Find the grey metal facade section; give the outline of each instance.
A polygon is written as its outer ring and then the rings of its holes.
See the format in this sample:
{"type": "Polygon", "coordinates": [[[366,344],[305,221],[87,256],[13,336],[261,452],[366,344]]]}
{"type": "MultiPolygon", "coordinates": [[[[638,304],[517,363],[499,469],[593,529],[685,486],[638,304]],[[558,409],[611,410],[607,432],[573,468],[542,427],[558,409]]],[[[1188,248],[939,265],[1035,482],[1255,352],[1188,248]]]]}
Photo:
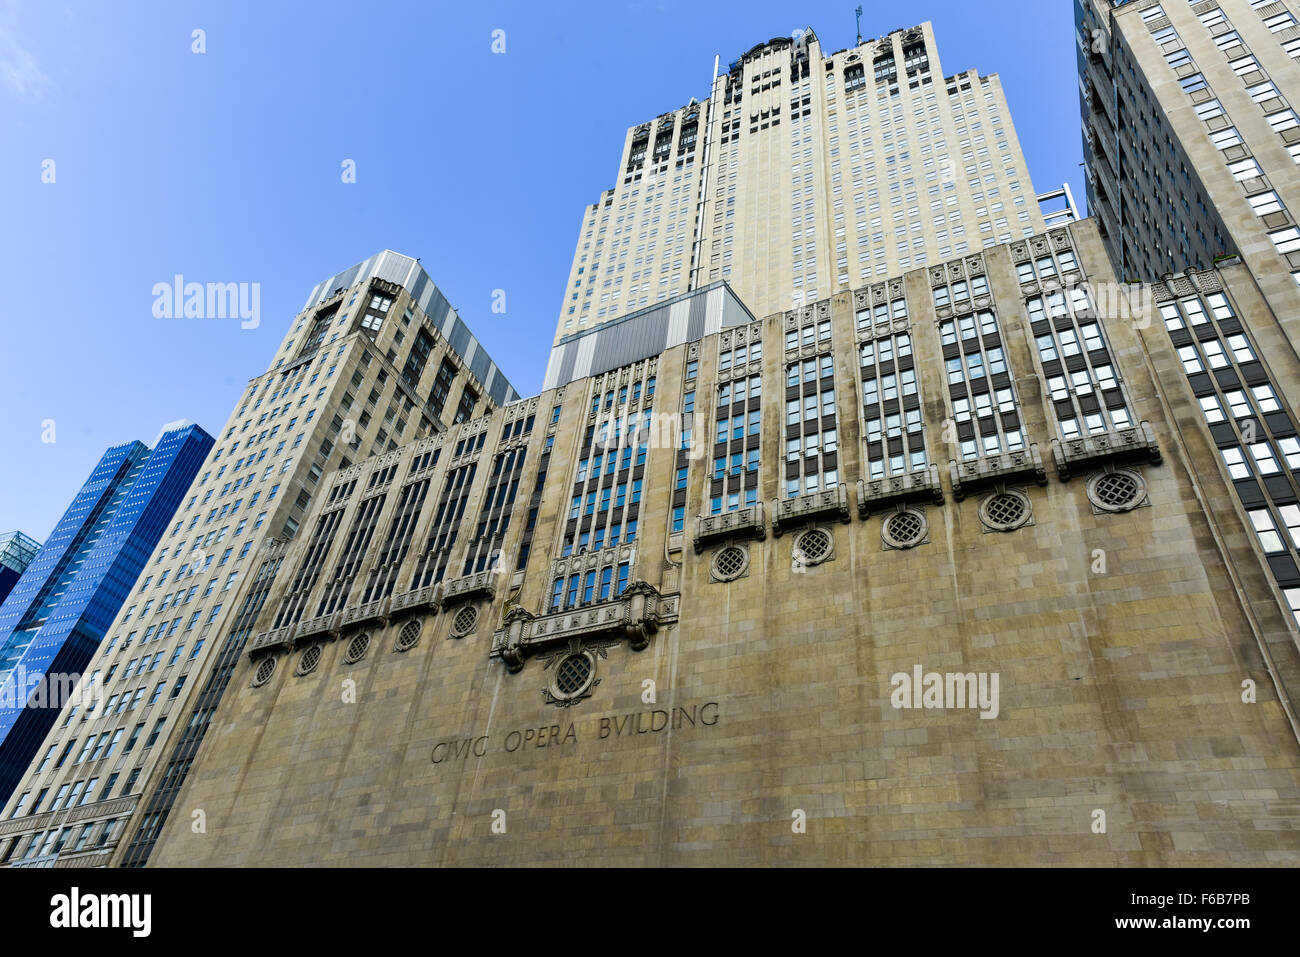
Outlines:
{"type": "Polygon", "coordinates": [[[563,339],[553,347],[543,387],[549,390],[590,375],[597,375],[651,357],[677,345],[697,341],[722,329],[755,321],[755,317],[723,280],[563,339]]]}
{"type": "Polygon", "coordinates": [[[519,400],[520,396],[417,260],[387,249],[316,285],[303,306],[304,312],[333,296],[337,292],[376,277],[402,286],[461,358],[466,366],[481,382],[486,393],[499,406],[519,400]]]}

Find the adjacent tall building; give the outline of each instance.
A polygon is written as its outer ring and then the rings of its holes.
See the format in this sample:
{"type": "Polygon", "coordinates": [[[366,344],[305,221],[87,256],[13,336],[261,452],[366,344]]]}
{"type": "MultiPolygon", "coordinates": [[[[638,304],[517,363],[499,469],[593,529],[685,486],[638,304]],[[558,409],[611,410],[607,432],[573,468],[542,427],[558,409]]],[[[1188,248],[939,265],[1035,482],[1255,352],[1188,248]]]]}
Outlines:
{"type": "MultiPolygon", "coordinates": [[[[64,706],[71,706],[70,693],[77,686],[85,694],[98,684],[100,672],[82,674],[127,598],[149,555],[162,536],[214,440],[193,423],[179,422],[164,427],[152,449],[136,441],[107,450],[45,543],[39,548],[0,608],[0,802],[8,800],[64,706]]],[[[60,797],[71,806],[92,790],[78,788],[75,798],[60,797]]]]}
{"type": "Polygon", "coordinates": [[[1288,3],[1253,0],[1129,0],[1076,0],[1075,12],[1089,203],[1116,271],[1123,280],[1153,282],[1171,274],[1182,276],[1179,289],[1194,290],[1197,273],[1224,261],[1240,262],[1257,290],[1259,309],[1215,339],[1211,320],[1232,319],[1218,304],[1203,314],[1193,298],[1161,305],[1160,316],[1213,436],[1221,468],[1232,482],[1243,517],[1263,541],[1276,590],[1291,610],[1300,616],[1300,486],[1293,469],[1300,462],[1300,439],[1282,398],[1296,388],[1290,365],[1300,340],[1300,171],[1300,19],[1288,3]]]}
{"type": "Polygon", "coordinates": [[[1292,209],[1300,209],[1300,120],[1295,111],[1299,91],[1300,21],[1291,6],[1280,0],[1075,0],[1081,105],[1090,215],[1095,217],[1120,279],[1153,281],[1168,273],[1210,268],[1216,259],[1238,254],[1272,299],[1282,294],[1291,313],[1299,304],[1292,276],[1300,271],[1300,235],[1292,209]]]}
{"type": "MultiPolygon", "coordinates": [[[[185,495],[170,527],[164,530],[123,608],[106,626],[107,639],[86,668],[100,676],[102,695],[91,710],[66,708],[61,721],[36,741],[38,758],[27,767],[23,785],[0,820],[0,860],[47,866],[56,863],[142,865],[148,858],[256,621],[287,540],[292,539],[319,495],[324,474],[423,436],[437,434],[519,397],[417,261],[386,250],[314,287],[264,371],[250,380],[185,495]]],[[[351,576],[343,569],[337,582],[346,596],[351,576]]]]}

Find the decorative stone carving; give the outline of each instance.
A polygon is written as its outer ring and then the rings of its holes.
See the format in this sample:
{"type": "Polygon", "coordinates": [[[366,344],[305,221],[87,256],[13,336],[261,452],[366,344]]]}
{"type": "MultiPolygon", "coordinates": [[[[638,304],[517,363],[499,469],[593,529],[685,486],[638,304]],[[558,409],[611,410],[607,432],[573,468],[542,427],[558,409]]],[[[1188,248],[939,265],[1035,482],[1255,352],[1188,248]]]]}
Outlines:
{"type": "Polygon", "coordinates": [[[472,600],[478,598],[486,598],[490,600],[495,597],[497,573],[494,569],[481,572],[444,581],[444,586],[441,600],[444,605],[454,600],[472,600]]]}
{"type": "Polygon", "coordinates": [[[400,612],[408,612],[427,607],[434,611],[440,606],[443,590],[443,582],[394,595],[390,598],[389,617],[394,617],[400,612]]]}
{"type": "Polygon", "coordinates": [[[955,500],[960,501],[972,490],[1018,478],[1030,478],[1040,485],[1047,485],[1046,473],[1036,442],[1026,449],[980,457],[976,459],[959,462],[951,460],[949,464],[950,479],[955,500]]]}
{"type": "Polygon", "coordinates": [[[259,634],[249,643],[248,652],[250,658],[259,652],[278,649],[288,649],[292,647],[294,627],[290,625],[259,634]]]}
{"type": "Polygon", "coordinates": [[[579,573],[606,565],[624,562],[630,563],[635,560],[636,548],[634,544],[621,544],[611,548],[604,548],[553,560],[551,564],[551,577],[566,577],[573,573],[579,573]]]}
{"type": "Polygon", "coordinates": [[[709,516],[697,516],[696,529],[693,546],[697,554],[701,553],[705,544],[723,538],[751,536],[759,541],[765,538],[765,524],[762,502],[746,508],[709,516]]]}
{"type": "Polygon", "coordinates": [[[341,613],[336,611],[330,614],[300,621],[294,629],[293,639],[295,643],[299,643],[326,638],[331,640],[338,637],[341,613]]]}
{"type": "Polygon", "coordinates": [[[505,616],[504,627],[494,634],[491,656],[502,658],[511,674],[522,670],[527,658],[545,649],[576,639],[583,641],[609,639],[616,641],[626,640],[634,651],[643,650],[662,625],[676,620],[679,612],[679,596],[663,596],[648,583],[639,580],[629,585],[617,599],[581,608],[537,616],[518,605],[505,616]]]}
{"type": "Polygon", "coordinates": [[[899,474],[879,479],[861,480],[857,483],[857,506],[859,517],[864,519],[871,513],[905,501],[926,500],[942,506],[944,499],[938,466],[932,464],[924,470],[899,474]]]}
{"type": "Polygon", "coordinates": [[[785,499],[775,500],[772,504],[772,529],[775,537],[780,537],[785,529],[797,524],[803,524],[818,517],[833,514],[844,524],[850,521],[849,499],[846,484],[842,483],[834,488],[785,499]]]}
{"type": "Polygon", "coordinates": [[[343,628],[375,622],[385,625],[388,621],[389,599],[380,599],[343,609],[340,625],[343,628]]]}
{"type": "Polygon", "coordinates": [[[1146,461],[1153,465],[1161,463],[1161,454],[1152,429],[1146,420],[1133,427],[1064,440],[1052,439],[1052,450],[1055,468],[1062,481],[1067,481],[1085,466],[1103,462],[1146,461]]]}

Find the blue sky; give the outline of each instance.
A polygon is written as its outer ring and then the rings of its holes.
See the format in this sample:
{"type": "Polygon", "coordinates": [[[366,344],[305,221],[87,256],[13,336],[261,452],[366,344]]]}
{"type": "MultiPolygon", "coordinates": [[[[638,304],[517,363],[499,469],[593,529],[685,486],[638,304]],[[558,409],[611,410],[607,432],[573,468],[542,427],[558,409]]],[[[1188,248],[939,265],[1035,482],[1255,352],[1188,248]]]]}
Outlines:
{"type": "MultiPolygon", "coordinates": [[[[715,53],[726,63],[757,43],[811,25],[829,53],[854,43],[853,0],[835,3],[543,3],[316,2],[139,0],[123,3],[0,0],[0,379],[5,386],[0,434],[0,531],[18,528],[43,541],[105,448],[135,438],[150,443],[163,423],[188,417],[216,434],[248,379],[260,374],[314,284],[386,247],[420,259],[523,396],[538,392],[583,209],[613,182],[625,129],[708,93],[715,53]],[[260,283],[261,325],[243,330],[237,320],[154,318],[152,287],[179,273],[191,281],[260,283]],[[492,31],[505,30],[506,53],[492,53],[492,31]],[[342,183],[341,163],[356,162],[356,183],[342,183]],[[496,288],[506,291],[506,314],[491,311],[496,288]],[[204,30],[206,53],[191,52],[194,29],[204,30]],[[54,183],[42,182],[43,163],[54,160],[54,183]]],[[[864,1],[863,36],[872,37],[931,19],[946,75],[972,68],[1000,73],[1037,190],[1069,182],[1082,203],[1081,147],[1070,5],[1042,0],[895,0],[887,5],[864,1]]]]}

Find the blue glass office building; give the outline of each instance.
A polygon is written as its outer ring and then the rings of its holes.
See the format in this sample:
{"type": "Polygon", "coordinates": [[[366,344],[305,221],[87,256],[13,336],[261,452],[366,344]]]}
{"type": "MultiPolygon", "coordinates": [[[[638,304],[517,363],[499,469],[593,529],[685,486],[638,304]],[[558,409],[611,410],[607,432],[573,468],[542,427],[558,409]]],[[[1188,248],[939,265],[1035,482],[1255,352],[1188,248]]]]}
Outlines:
{"type": "Polygon", "coordinates": [[[166,426],[152,449],[137,441],[108,449],[44,545],[39,550],[0,607],[0,805],[8,799],[61,710],[62,701],[50,701],[48,676],[78,675],[91,658],[214,444],[213,438],[197,426],[186,422],[166,426]]]}

